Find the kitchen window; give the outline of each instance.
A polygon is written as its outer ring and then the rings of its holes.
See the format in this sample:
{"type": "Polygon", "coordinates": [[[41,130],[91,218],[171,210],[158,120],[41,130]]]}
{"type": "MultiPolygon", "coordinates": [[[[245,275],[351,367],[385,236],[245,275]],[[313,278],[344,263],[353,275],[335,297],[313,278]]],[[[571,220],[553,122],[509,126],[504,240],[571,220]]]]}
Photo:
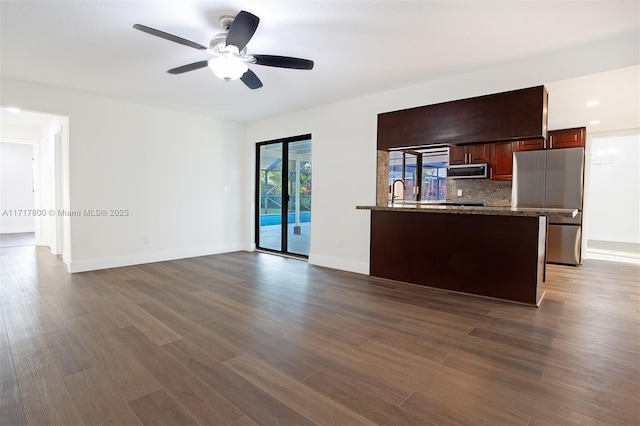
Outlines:
{"type": "Polygon", "coordinates": [[[399,179],[404,182],[403,199],[407,201],[416,201],[433,202],[446,201],[446,183],[448,159],[448,149],[439,149],[437,150],[411,151],[389,151],[389,186],[392,187],[399,179]]]}

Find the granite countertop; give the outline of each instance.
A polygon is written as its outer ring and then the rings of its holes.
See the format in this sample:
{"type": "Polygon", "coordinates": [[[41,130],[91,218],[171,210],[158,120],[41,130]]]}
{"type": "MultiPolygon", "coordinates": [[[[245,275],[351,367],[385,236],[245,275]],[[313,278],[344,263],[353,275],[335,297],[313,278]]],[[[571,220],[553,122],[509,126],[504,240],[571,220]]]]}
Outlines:
{"type": "Polygon", "coordinates": [[[542,208],[516,208],[508,206],[458,206],[431,204],[407,203],[397,202],[392,205],[384,206],[356,206],[356,209],[364,210],[430,213],[462,214],[485,215],[508,216],[535,217],[545,216],[546,217],[554,217],[571,218],[576,216],[578,212],[576,209],[542,208]]]}

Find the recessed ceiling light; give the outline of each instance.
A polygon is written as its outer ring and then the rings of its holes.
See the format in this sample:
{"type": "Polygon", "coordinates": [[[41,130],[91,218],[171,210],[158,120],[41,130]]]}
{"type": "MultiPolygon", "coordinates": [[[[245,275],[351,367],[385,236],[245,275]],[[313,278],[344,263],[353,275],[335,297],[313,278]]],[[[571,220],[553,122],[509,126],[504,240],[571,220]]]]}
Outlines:
{"type": "Polygon", "coordinates": [[[599,105],[599,102],[596,100],[590,100],[592,101],[588,101],[585,105],[588,107],[593,107],[599,105]]]}
{"type": "Polygon", "coordinates": [[[592,125],[596,125],[600,123],[600,120],[592,120],[588,122],[590,123],[588,124],[592,125]]]}
{"type": "Polygon", "coordinates": [[[9,112],[13,113],[17,113],[21,112],[21,109],[16,107],[8,107],[5,109],[9,112]]]}

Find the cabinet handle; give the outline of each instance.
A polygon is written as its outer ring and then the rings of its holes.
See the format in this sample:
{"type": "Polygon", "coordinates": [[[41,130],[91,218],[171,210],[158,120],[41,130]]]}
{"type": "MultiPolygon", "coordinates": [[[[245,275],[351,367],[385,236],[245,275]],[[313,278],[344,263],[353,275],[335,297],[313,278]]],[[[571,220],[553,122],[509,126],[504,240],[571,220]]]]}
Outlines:
{"type": "Polygon", "coordinates": [[[471,164],[472,162],[472,155],[470,152],[468,155],[469,157],[468,164],[471,164]]]}

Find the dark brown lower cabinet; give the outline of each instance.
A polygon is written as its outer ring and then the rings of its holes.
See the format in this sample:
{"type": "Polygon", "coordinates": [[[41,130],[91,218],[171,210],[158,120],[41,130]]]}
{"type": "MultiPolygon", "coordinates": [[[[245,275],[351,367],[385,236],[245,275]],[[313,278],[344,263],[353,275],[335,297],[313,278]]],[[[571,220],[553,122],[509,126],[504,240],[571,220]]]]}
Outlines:
{"type": "Polygon", "coordinates": [[[460,292],[502,299],[534,305],[540,301],[543,293],[547,219],[542,217],[499,216],[435,213],[380,211],[373,210],[371,220],[370,273],[373,276],[460,292]]]}

